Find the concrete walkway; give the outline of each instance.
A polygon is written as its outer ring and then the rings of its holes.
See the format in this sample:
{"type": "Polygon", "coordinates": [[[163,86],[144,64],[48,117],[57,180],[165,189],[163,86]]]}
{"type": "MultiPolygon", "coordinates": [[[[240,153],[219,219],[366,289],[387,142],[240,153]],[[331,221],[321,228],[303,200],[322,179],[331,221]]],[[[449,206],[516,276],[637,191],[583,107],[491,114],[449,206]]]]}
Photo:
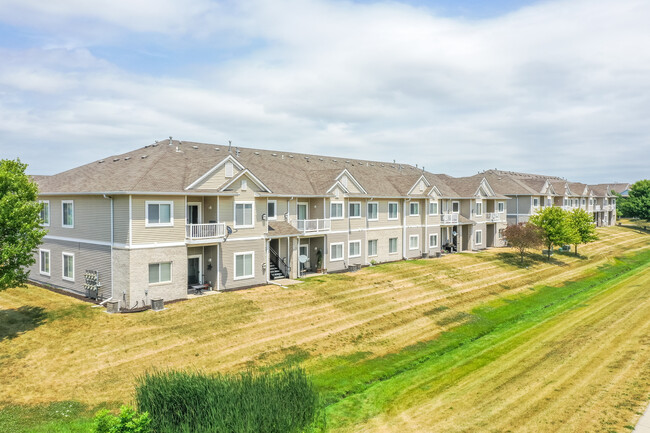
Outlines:
{"type": "Polygon", "coordinates": [[[635,429],[633,433],[650,433],[650,405],[646,410],[644,414],[641,418],[637,424],[635,429]]]}

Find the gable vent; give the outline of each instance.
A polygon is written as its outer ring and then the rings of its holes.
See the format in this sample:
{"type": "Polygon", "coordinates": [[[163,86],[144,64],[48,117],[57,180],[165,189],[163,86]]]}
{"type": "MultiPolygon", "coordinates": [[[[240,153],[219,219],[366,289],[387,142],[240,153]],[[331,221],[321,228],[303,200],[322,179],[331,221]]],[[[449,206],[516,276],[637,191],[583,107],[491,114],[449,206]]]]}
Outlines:
{"type": "Polygon", "coordinates": [[[225,176],[226,178],[230,178],[233,177],[233,166],[232,162],[227,162],[225,165],[225,176]]]}

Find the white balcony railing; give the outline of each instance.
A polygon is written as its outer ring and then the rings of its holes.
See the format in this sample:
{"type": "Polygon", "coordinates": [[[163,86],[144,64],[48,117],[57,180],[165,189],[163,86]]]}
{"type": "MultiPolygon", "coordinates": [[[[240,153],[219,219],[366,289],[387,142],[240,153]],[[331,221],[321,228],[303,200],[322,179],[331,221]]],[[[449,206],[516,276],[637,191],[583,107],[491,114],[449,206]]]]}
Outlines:
{"type": "Polygon", "coordinates": [[[594,211],[600,211],[602,210],[602,206],[600,205],[595,205],[594,209],[596,210],[594,211]]]}
{"type": "Polygon", "coordinates": [[[226,232],[226,223],[206,223],[204,224],[186,224],[186,238],[190,241],[203,241],[213,239],[225,238],[226,232]]]}
{"type": "Polygon", "coordinates": [[[294,227],[305,234],[310,233],[319,233],[326,232],[330,231],[331,227],[331,221],[328,219],[311,219],[307,220],[295,220],[291,222],[294,227]]]}
{"type": "Polygon", "coordinates": [[[487,213],[486,214],[486,220],[489,222],[497,222],[501,221],[501,214],[499,213],[493,212],[489,212],[487,213]]]}
{"type": "Polygon", "coordinates": [[[444,224],[458,224],[458,214],[456,213],[449,213],[445,214],[441,214],[441,223],[444,224]]]}

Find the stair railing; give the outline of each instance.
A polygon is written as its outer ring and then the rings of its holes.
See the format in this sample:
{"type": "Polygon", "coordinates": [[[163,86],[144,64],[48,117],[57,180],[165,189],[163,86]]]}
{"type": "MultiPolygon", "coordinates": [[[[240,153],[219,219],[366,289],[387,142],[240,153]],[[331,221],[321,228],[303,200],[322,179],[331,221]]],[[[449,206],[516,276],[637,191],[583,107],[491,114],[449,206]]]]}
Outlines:
{"type": "Polygon", "coordinates": [[[270,258],[271,260],[278,268],[283,274],[284,276],[288,276],[289,272],[289,266],[285,260],[285,259],[280,257],[279,255],[273,248],[269,247],[270,253],[270,258]]]}

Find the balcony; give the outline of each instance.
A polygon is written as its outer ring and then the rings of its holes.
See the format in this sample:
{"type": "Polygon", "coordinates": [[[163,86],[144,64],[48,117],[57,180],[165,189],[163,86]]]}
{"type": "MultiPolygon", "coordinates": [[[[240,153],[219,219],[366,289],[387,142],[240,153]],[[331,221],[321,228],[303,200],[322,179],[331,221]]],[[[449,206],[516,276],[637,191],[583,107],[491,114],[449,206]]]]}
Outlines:
{"type": "Polygon", "coordinates": [[[204,224],[186,224],[186,242],[190,244],[199,244],[204,243],[219,242],[225,239],[226,233],[226,223],[206,223],[204,224]]]}
{"type": "Polygon", "coordinates": [[[595,205],[594,208],[595,211],[599,211],[603,210],[601,205],[595,205]]]}
{"type": "Polygon", "coordinates": [[[458,214],[456,213],[449,213],[445,214],[441,214],[441,224],[458,224],[458,214]]]}
{"type": "Polygon", "coordinates": [[[304,234],[312,234],[329,232],[331,228],[331,221],[328,219],[310,219],[306,220],[295,220],[290,222],[296,229],[300,231],[304,234]]]}
{"type": "Polygon", "coordinates": [[[493,212],[489,212],[487,213],[486,214],[486,221],[489,222],[500,222],[501,220],[501,214],[499,213],[493,212]]]}

